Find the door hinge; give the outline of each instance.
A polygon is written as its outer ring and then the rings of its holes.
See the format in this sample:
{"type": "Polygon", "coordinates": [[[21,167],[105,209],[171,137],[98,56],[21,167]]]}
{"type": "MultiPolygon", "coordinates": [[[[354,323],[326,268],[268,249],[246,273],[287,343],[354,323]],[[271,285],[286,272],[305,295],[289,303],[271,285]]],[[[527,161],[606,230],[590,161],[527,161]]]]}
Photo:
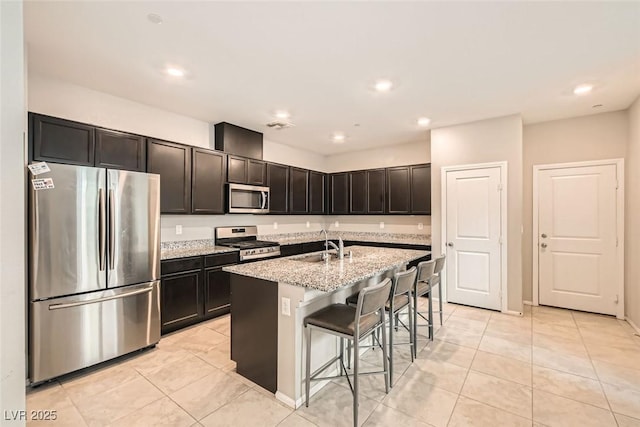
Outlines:
{"type": "Polygon", "coordinates": [[[619,245],[619,240],[617,236],[616,237],[616,247],[620,246],[619,245]]]}
{"type": "Polygon", "coordinates": [[[499,245],[502,245],[503,244],[503,240],[502,236],[500,236],[498,241],[499,243],[499,245]]]}
{"type": "Polygon", "coordinates": [[[617,179],[616,182],[616,189],[619,189],[619,183],[617,179]]]}
{"type": "Polygon", "coordinates": [[[497,190],[500,192],[501,190],[502,192],[502,188],[503,188],[501,183],[499,183],[498,186],[497,190]]]}
{"type": "Polygon", "coordinates": [[[618,304],[619,300],[618,295],[615,295],[614,299],[614,303],[618,304]]]}

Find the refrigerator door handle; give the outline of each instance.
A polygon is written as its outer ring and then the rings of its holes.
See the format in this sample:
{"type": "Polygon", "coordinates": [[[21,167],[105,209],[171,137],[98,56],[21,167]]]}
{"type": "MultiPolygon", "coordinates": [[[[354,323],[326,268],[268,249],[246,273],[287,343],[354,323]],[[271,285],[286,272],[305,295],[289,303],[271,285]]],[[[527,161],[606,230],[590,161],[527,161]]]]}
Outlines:
{"type": "Polygon", "coordinates": [[[102,271],[105,269],[106,243],[106,219],[105,200],[104,189],[100,188],[99,191],[99,205],[98,209],[99,221],[99,270],[102,271]]]}
{"type": "Polygon", "coordinates": [[[109,189],[109,246],[109,259],[110,269],[113,270],[115,266],[115,209],[114,205],[115,201],[114,191],[113,189],[109,189]]]}
{"type": "Polygon", "coordinates": [[[64,303],[52,304],[48,306],[49,310],[55,310],[74,307],[96,303],[112,300],[126,298],[132,296],[151,292],[153,289],[153,285],[146,288],[120,294],[89,300],[68,303],[64,303]]]}

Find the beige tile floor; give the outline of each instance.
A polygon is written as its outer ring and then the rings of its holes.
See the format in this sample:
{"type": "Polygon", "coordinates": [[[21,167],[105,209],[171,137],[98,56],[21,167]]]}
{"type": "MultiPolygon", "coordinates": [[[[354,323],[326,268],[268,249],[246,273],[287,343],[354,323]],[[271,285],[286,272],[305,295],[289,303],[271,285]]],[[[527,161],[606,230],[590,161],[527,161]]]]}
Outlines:
{"type": "MultiPolygon", "coordinates": [[[[417,360],[411,365],[408,351],[403,347],[396,348],[396,373],[393,387],[388,395],[384,393],[382,376],[366,376],[361,381],[360,419],[365,426],[602,426],[640,427],[640,340],[627,323],[609,317],[542,307],[527,307],[523,318],[447,303],[444,326],[437,325],[436,341],[429,343],[422,340],[417,360]]],[[[229,358],[230,318],[226,316],[164,337],[155,349],[27,391],[28,410],[57,410],[58,420],[47,423],[62,426],[201,426],[351,426],[351,395],[345,380],[335,380],[311,398],[310,407],[294,411],[278,402],[273,395],[236,374],[229,358]]],[[[370,351],[363,355],[363,365],[373,369],[380,361],[380,351],[370,351]]]]}

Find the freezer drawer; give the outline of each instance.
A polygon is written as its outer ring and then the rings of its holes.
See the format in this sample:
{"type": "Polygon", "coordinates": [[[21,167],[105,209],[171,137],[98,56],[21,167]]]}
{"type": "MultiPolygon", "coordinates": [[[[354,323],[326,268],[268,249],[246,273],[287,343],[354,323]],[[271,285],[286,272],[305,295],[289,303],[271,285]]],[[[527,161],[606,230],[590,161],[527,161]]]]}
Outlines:
{"type": "Polygon", "coordinates": [[[31,327],[30,334],[30,378],[33,384],[96,364],[156,343],[160,340],[160,315],[159,280],[148,283],[82,295],[34,302],[30,304],[31,327]]]}

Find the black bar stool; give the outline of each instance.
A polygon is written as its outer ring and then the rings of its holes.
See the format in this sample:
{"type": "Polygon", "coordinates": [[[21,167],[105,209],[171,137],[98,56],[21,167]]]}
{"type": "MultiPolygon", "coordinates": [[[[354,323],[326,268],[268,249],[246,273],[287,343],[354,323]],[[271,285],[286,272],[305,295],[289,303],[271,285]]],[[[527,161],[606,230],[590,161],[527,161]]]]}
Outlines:
{"type": "Polygon", "coordinates": [[[438,288],[439,310],[440,325],[442,326],[443,322],[443,307],[442,286],[442,282],[441,278],[443,269],[445,264],[446,255],[444,254],[439,257],[435,259],[434,275],[432,278],[432,287],[437,284],[438,288]]]}
{"type": "Polygon", "coordinates": [[[382,347],[383,365],[383,371],[359,373],[359,341],[366,336],[385,326],[385,304],[388,298],[391,287],[391,280],[387,278],[378,284],[366,287],[360,291],[356,307],[343,304],[333,304],[310,315],[304,319],[306,346],[306,357],[305,404],[308,408],[310,384],[311,380],[326,380],[346,376],[353,395],[353,412],[354,426],[358,426],[358,376],[370,374],[384,374],[386,394],[389,390],[388,362],[386,351],[386,333],[382,334],[383,343],[382,347]],[[311,333],[313,329],[340,337],[340,354],[311,374],[311,333]],[[354,355],[353,385],[349,379],[349,375],[344,365],[344,339],[353,342],[354,355]],[[340,373],[345,375],[319,378],[316,376],[332,365],[335,361],[340,361],[340,373]]]}

